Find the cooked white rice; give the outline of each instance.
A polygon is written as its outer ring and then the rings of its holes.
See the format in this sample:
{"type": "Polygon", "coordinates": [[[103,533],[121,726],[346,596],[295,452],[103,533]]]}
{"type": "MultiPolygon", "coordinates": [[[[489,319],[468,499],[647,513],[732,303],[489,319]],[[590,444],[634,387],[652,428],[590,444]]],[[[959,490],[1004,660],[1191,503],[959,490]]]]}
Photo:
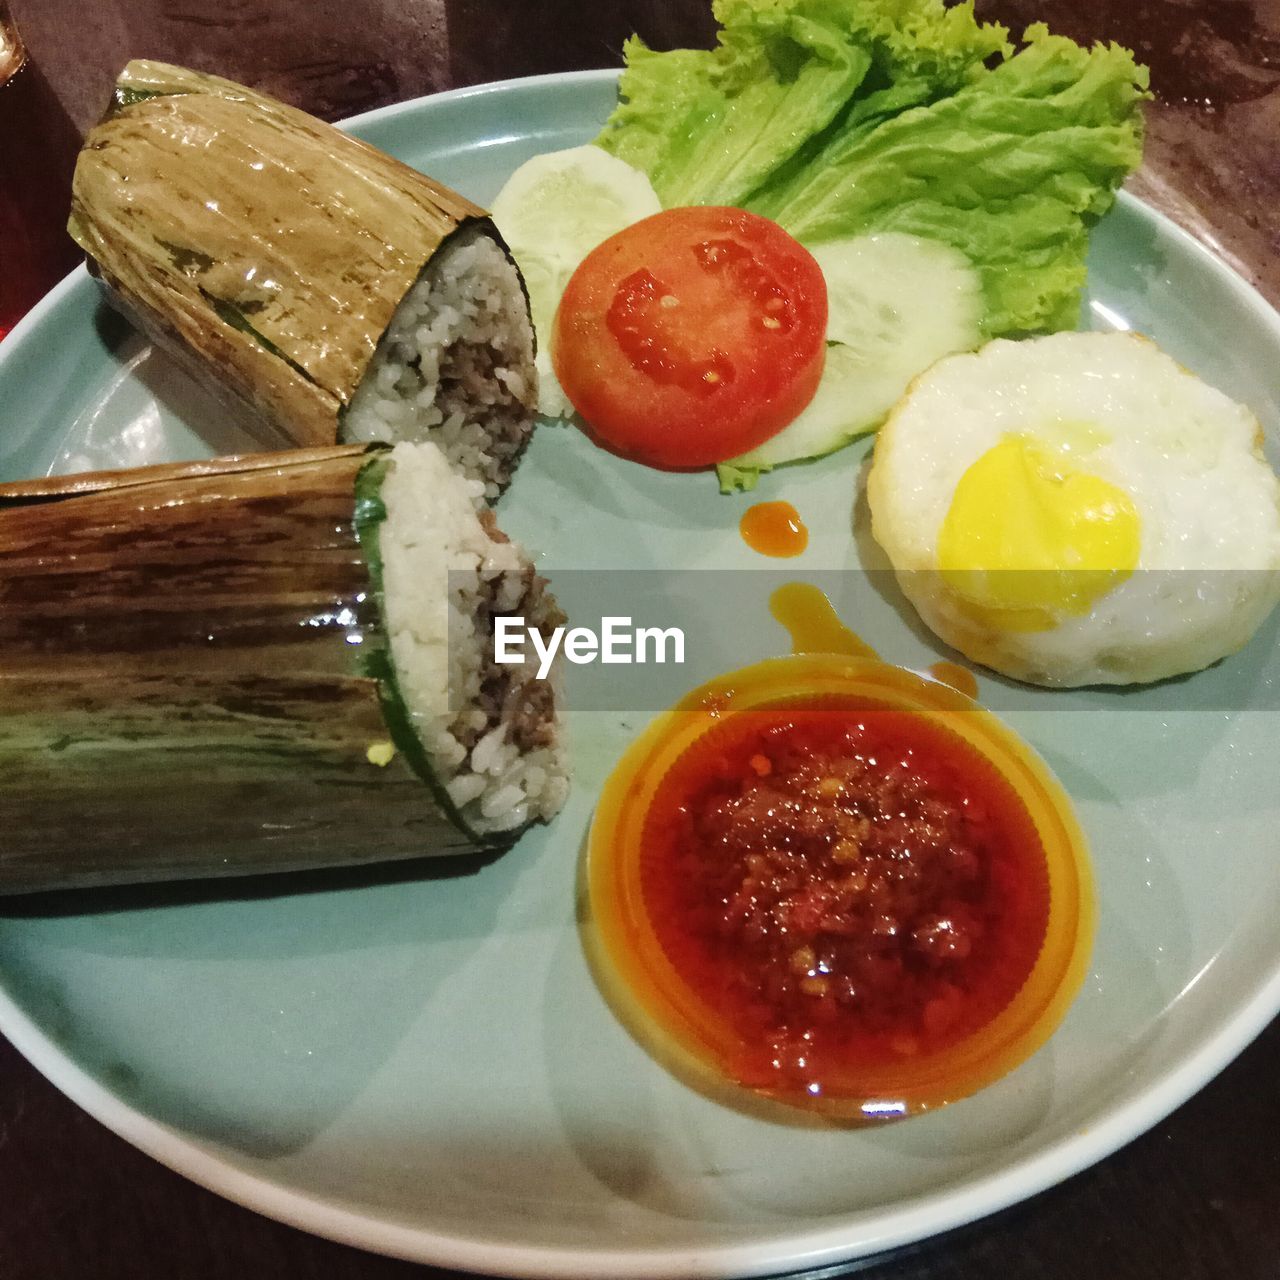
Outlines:
{"type": "Polygon", "coordinates": [[[349,441],[432,441],[463,474],[482,483],[482,496],[491,502],[505,486],[532,429],[538,396],[533,333],[526,300],[517,271],[493,236],[481,225],[456,233],[441,247],[398,308],[342,421],[342,436],[349,441]]]}
{"type": "Polygon", "coordinates": [[[383,565],[383,610],[399,691],[437,775],[470,828],[483,835],[515,830],[533,819],[548,819],[562,807],[568,788],[567,765],[558,718],[559,684],[536,679],[536,662],[497,666],[493,649],[493,615],[518,614],[531,626],[553,625],[560,620],[556,606],[524,550],[497,531],[487,510],[477,513],[473,504],[483,495],[483,481],[459,477],[439,448],[429,444],[395,446],[380,492],[388,514],[379,534],[383,565]]]}

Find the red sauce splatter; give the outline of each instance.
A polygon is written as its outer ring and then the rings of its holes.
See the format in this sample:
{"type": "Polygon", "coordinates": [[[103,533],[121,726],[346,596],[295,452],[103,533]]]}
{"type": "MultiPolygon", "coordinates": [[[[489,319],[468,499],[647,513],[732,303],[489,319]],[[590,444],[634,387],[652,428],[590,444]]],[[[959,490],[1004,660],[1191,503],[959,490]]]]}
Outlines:
{"type": "Polygon", "coordinates": [[[783,705],[738,713],[696,740],[658,787],[643,830],[641,878],[646,914],[668,959],[697,996],[730,1022],[742,1047],[721,1068],[740,1083],[781,1096],[816,1097],[860,1069],[874,1069],[945,1049],[987,1025],[1013,998],[1034,968],[1050,918],[1045,855],[1035,826],[1010,783],[973,747],[935,721],[886,707],[783,705]]]}
{"type": "Polygon", "coordinates": [[[780,558],[794,557],[802,553],[808,545],[808,530],[793,505],[783,500],[753,504],[742,516],[739,527],[742,538],[754,550],[763,555],[780,558]]]}

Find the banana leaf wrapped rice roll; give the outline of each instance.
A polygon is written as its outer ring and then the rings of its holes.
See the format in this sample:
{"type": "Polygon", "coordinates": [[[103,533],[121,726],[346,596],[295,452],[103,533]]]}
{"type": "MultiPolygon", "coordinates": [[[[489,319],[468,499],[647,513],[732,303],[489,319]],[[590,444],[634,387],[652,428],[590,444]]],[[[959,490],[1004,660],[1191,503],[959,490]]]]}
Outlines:
{"type": "Polygon", "coordinates": [[[483,209],[389,156],[294,108],[222,78],[156,62],[134,61],[119,76],[111,112],[88,134],[76,168],[69,228],[116,305],[203,385],[242,409],[268,445],[322,446],[337,441],[433,441],[468,477],[481,480],[490,501],[504,488],[533,427],[537,396],[533,333],[523,279],[483,209]]]}
{"type": "Polygon", "coordinates": [[[495,617],[511,613],[546,631],[563,621],[544,579],[477,501],[484,482],[459,475],[434,444],[337,447],[0,485],[0,831],[0,892],[298,869],[500,848],[560,808],[568,785],[556,687],[528,665],[496,665],[492,640],[495,617]]]}

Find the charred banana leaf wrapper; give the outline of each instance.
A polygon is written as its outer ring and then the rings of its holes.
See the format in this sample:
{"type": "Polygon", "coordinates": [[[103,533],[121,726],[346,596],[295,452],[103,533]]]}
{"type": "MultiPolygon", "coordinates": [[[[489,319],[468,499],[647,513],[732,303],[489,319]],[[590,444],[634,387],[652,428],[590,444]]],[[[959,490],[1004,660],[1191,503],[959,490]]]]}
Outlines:
{"type": "Polygon", "coordinates": [[[526,667],[492,665],[493,618],[508,611],[548,628],[563,620],[524,553],[474,503],[480,483],[457,476],[435,445],[347,446],[0,486],[0,892],[288,870],[471,851],[508,844],[526,824],[556,812],[567,790],[554,690],[526,667]]]}
{"type": "Polygon", "coordinates": [[[433,441],[470,477],[482,480],[491,501],[506,483],[532,428],[537,396],[533,334],[523,280],[485,211],[405,165],[301,111],[224,79],[160,63],[135,60],[120,74],[111,111],[88,135],[76,167],[69,229],[120,309],[192,375],[262,428],[265,445],[321,446],[340,441],[433,441]]]}

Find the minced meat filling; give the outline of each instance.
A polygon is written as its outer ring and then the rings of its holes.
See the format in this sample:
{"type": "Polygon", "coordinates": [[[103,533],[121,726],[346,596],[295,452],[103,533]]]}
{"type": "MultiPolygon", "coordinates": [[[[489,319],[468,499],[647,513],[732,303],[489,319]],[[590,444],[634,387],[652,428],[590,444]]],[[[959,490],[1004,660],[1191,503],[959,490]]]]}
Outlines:
{"type": "MultiPolygon", "coordinates": [[[[554,629],[565,622],[565,617],[549,592],[547,580],[528,567],[521,573],[522,591],[515,608],[496,611],[496,597],[503,588],[502,579],[492,580],[476,611],[476,634],[485,638],[480,679],[480,707],[487,717],[483,726],[475,727],[465,721],[453,729],[456,737],[468,751],[498,724],[508,725],[510,741],[523,753],[553,744],[556,734],[556,691],[551,681],[536,679],[536,667],[528,662],[518,665],[497,662],[493,639],[496,616],[517,616],[527,626],[535,627],[549,643],[554,629]]],[[[506,540],[494,527],[488,511],[479,513],[491,535],[506,540]]]]}
{"type": "Polygon", "coordinates": [[[466,421],[482,414],[486,436],[484,467],[487,479],[502,488],[506,487],[522,452],[529,442],[532,414],[525,374],[520,373],[521,352],[501,350],[491,342],[473,342],[461,340],[449,346],[442,355],[435,402],[447,422],[456,418],[466,421]]]}

